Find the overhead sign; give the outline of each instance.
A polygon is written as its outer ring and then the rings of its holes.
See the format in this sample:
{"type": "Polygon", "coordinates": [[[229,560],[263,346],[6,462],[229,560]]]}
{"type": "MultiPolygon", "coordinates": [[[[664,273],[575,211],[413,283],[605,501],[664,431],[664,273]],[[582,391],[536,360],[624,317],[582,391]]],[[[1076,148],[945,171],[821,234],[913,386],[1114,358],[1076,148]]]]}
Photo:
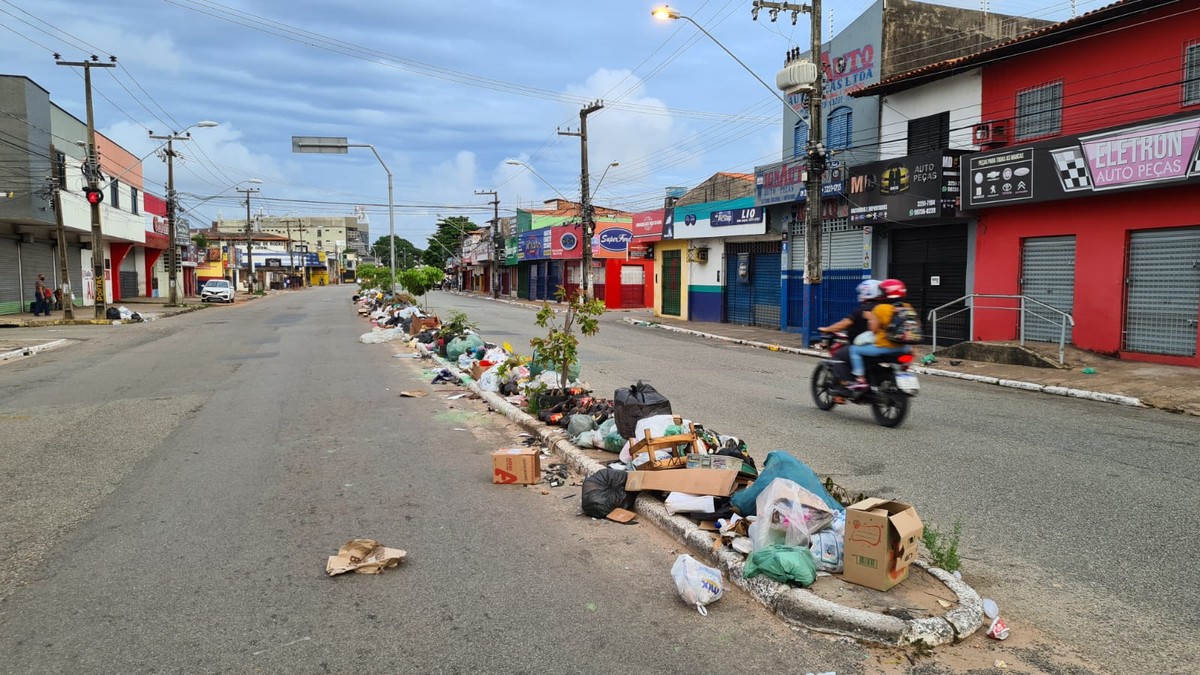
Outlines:
{"type": "Polygon", "coordinates": [[[851,167],[847,190],[847,200],[850,204],[849,217],[851,223],[869,223],[890,222],[894,223],[919,222],[954,217],[958,210],[961,177],[960,156],[964,153],[953,151],[939,151],[930,153],[920,153],[900,158],[851,167]]]}
{"type": "Polygon", "coordinates": [[[292,153],[341,154],[347,154],[349,145],[347,137],[292,136],[292,153]]]}
{"type": "Polygon", "coordinates": [[[551,244],[550,257],[554,259],[582,259],[582,230],[581,225],[575,223],[550,228],[551,238],[551,244]]]}
{"type": "MultiPolygon", "coordinates": [[[[681,207],[677,206],[674,210],[675,225],[673,235],[673,239],[693,239],[766,234],[766,210],[755,206],[753,196],[735,199],[693,204],[681,207]]],[[[664,239],[667,238],[664,224],[664,239]]]]}
{"type": "Polygon", "coordinates": [[[969,158],[967,197],[964,201],[967,208],[983,208],[1008,203],[1053,201],[1104,192],[1134,190],[1175,184],[1200,183],[1200,115],[1169,118],[1151,123],[1121,127],[1095,134],[1064,137],[995,152],[976,153],[969,158]]]}
{"type": "MultiPolygon", "coordinates": [[[[762,206],[800,201],[805,201],[807,197],[807,160],[781,162],[755,168],[755,205],[762,206]]],[[[843,192],[845,180],[845,169],[840,161],[835,160],[830,163],[823,176],[822,185],[822,198],[836,197],[843,192]]]]}
{"type": "Polygon", "coordinates": [[[751,207],[743,209],[728,209],[711,212],[710,217],[710,225],[713,227],[721,227],[741,225],[745,225],[760,222],[763,218],[763,212],[761,207],[751,207]]]}

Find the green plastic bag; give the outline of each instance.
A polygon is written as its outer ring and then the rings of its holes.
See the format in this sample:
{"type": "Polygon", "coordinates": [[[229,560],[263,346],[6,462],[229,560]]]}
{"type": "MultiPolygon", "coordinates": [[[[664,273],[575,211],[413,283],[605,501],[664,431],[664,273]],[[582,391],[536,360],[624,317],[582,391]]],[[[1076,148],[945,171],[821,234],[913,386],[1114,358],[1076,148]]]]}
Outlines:
{"type": "Polygon", "coordinates": [[[483,346],[483,340],[479,335],[471,333],[460,337],[455,338],[446,345],[446,357],[453,363],[457,363],[458,359],[463,353],[475,348],[483,346]]]}
{"type": "MultiPolygon", "coordinates": [[[[530,374],[534,377],[547,370],[557,370],[555,365],[543,359],[537,350],[534,350],[529,366],[530,374]]],[[[568,365],[567,374],[570,381],[578,381],[581,370],[579,361],[575,360],[568,365]]]]}
{"type": "Polygon", "coordinates": [[[791,547],[782,545],[773,545],[751,552],[744,567],[744,578],[752,578],[760,573],[783,583],[795,583],[804,588],[813,584],[816,578],[816,563],[811,552],[808,548],[791,547]]]}

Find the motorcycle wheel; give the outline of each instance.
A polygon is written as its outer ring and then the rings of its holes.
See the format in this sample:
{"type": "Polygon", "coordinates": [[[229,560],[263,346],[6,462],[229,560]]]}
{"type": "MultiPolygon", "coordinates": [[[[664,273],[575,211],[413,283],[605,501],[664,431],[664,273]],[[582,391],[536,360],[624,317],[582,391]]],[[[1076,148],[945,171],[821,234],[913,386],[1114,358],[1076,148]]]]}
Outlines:
{"type": "Polygon", "coordinates": [[[835,405],[834,396],[831,390],[835,383],[833,371],[823,364],[819,364],[814,371],[811,380],[811,394],[815,405],[821,410],[825,411],[829,410],[835,405]]]}
{"type": "Polygon", "coordinates": [[[888,381],[883,383],[875,394],[875,399],[872,403],[872,413],[877,423],[884,427],[892,428],[900,425],[906,417],[909,407],[909,396],[899,391],[893,382],[888,381]]]}

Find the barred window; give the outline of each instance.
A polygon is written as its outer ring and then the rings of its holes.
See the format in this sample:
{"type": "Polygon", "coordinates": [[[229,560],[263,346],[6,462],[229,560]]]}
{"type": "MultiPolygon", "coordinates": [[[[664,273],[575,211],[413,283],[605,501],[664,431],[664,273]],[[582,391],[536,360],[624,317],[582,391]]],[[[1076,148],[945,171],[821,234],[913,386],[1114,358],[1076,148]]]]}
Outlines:
{"type": "Polygon", "coordinates": [[[852,112],[850,108],[844,106],[834,109],[830,114],[828,120],[828,130],[826,147],[831,150],[846,149],[850,147],[852,135],[852,112]]]}
{"type": "Polygon", "coordinates": [[[1054,135],[1061,132],[1063,82],[1057,82],[1018,92],[1017,97],[1016,137],[1017,141],[1038,137],[1054,135]]]}
{"type": "Polygon", "coordinates": [[[1183,89],[1183,105],[1200,105],[1200,40],[1188,45],[1185,49],[1183,89]]]}

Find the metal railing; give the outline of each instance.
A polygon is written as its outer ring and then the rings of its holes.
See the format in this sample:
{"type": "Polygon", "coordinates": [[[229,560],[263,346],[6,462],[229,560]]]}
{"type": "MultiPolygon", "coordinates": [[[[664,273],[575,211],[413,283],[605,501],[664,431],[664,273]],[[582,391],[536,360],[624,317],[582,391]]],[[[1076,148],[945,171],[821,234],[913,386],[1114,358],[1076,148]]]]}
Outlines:
{"type": "Polygon", "coordinates": [[[938,322],[968,311],[968,340],[974,333],[975,310],[999,310],[1019,312],[1019,342],[1023,347],[1025,343],[1026,316],[1032,316],[1059,327],[1059,365],[1065,364],[1065,340],[1067,328],[1075,325],[1072,315],[1038,300],[1024,295],[978,294],[969,294],[933,309],[927,314],[932,330],[932,351],[936,352],[938,348],[938,322]],[[1017,300],[1016,306],[980,306],[976,301],[981,299],[1017,300]],[[964,306],[940,316],[939,313],[960,303],[964,306]]]}

